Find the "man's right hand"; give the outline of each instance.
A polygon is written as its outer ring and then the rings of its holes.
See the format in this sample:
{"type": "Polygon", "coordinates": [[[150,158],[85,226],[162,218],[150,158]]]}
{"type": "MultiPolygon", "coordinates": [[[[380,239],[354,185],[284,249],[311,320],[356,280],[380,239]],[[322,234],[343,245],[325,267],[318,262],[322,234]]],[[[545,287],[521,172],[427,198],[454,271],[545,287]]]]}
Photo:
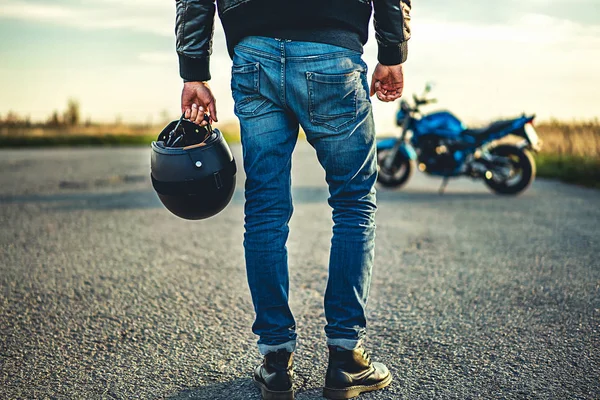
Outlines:
{"type": "Polygon", "coordinates": [[[403,68],[401,64],[385,66],[378,63],[373,73],[370,91],[371,96],[377,93],[377,97],[380,101],[387,102],[391,102],[401,97],[402,95],[404,85],[403,78],[403,68]]]}
{"type": "Polygon", "coordinates": [[[204,126],[208,124],[204,119],[205,114],[208,114],[210,118],[210,122],[217,122],[216,102],[211,90],[206,82],[185,82],[182,93],[181,104],[182,113],[185,113],[185,118],[199,125],[204,126]]]}

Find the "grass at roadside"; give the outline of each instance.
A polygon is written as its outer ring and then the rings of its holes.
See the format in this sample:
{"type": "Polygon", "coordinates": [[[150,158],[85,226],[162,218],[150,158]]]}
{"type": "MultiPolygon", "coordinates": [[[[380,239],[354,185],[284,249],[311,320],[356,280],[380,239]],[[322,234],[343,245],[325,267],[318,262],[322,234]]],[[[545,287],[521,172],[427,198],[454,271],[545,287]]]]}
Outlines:
{"type": "MultiPolygon", "coordinates": [[[[148,145],[157,138],[158,134],[154,135],[143,134],[139,135],[123,134],[107,134],[101,135],[69,134],[71,135],[33,136],[24,135],[22,136],[0,136],[0,148],[19,148],[42,147],[55,147],[64,146],[68,147],[87,146],[125,146],[148,145]]],[[[227,131],[221,131],[229,144],[239,142],[239,134],[227,131]]]]}
{"type": "Polygon", "coordinates": [[[131,135],[100,135],[96,136],[84,135],[66,135],[62,136],[6,136],[1,138],[0,143],[0,148],[38,147],[75,146],[110,146],[133,145],[142,145],[149,144],[157,137],[146,135],[137,136],[131,135]]]}
{"type": "Polygon", "coordinates": [[[542,153],[567,156],[575,156],[600,159],[600,120],[596,120],[587,121],[575,121],[571,122],[555,121],[536,123],[535,126],[539,134],[543,141],[542,153]]]}
{"type": "Polygon", "coordinates": [[[541,153],[536,156],[537,174],[540,177],[558,179],[564,182],[576,184],[591,187],[600,188],[600,158],[595,158],[541,153]]]}
{"type": "Polygon", "coordinates": [[[600,120],[591,120],[593,121],[569,122],[553,121],[536,124],[536,128],[543,142],[542,150],[536,157],[538,176],[558,179],[565,182],[600,188],[600,120]]]}
{"type": "MultiPolygon", "coordinates": [[[[542,151],[535,156],[538,168],[538,177],[555,178],[565,182],[600,188],[600,120],[591,121],[573,122],[552,121],[537,123],[536,128],[543,142],[542,151]]],[[[154,140],[163,126],[107,125],[98,124],[93,126],[18,128],[0,128],[0,148],[20,148],[70,146],[145,146],[154,140]]],[[[239,142],[239,128],[237,123],[221,123],[217,126],[230,144],[239,142]]]]}

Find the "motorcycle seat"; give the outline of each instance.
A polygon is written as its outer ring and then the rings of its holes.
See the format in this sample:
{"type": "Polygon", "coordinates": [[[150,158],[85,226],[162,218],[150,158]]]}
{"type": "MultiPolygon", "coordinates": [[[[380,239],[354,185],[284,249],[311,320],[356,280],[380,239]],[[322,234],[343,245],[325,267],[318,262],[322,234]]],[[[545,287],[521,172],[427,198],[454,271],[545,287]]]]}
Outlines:
{"type": "Polygon", "coordinates": [[[487,137],[491,135],[502,131],[510,127],[516,120],[512,119],[510,120],[502,120],[494,122],[488,126],[483,128],[475,129],[467,129],[461,133],[464,135],[467,135],[478,139],[482,139],[487,137]]]}

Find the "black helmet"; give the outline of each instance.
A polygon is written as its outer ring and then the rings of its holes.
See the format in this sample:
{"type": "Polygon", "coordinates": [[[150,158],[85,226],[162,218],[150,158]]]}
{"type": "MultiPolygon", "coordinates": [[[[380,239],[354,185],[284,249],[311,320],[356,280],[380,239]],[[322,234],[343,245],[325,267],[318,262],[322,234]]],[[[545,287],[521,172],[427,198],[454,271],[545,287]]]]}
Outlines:
{"type": "Polygon", "coordinates": [[[151,167],[152,184],[164,206],[175,215],[188,220],[196,220],[208,218],[217,214],[228,205],[234,193],[236,181],[236,163],[228,146],[220,131],[207,126],[199,126],[187,120],[182,119],[172,122],[164,128],[156,141],[152,142],[151,167]]]}

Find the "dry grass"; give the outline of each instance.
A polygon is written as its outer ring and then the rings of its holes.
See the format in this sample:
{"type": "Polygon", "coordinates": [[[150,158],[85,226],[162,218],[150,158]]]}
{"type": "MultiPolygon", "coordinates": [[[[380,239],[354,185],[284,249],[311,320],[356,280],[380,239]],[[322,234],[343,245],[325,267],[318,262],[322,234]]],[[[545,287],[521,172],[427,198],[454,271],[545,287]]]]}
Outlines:
{"type": "MultiPolygon", "coordinates": [[[[145,145],[156,139],[165,125],[117,124],[95,124],[71,126],[62,126],[54,127],[40,124],[35,126],[0,126],[0,148],[15,147],[75,146],[114,145],[145,145]]],[[[223,134],[228,143],[235,143],[239,141],[239,128],[237,124],[229,123],[215,125],[223,134]]]]}
{"type": "Polygon", "coordinates": [[[536,124],[536,128],[543,142],[541,154],[561,156],[570,156],[597,159],[600,159],[600,120],[596,120],[579,122],[571,122],[553,121],[536,124]]]}
{"type": "MultiPolygon", "coordinates": [[[[536,128],[543,142],[542,150],[536,157],[539,176],[559,179],[568,182],[600,188],[600,120],[570,122],[554,121],[537,123],[536,128]]],[[[41,125],[25,127],[9,126],[0,126],[0,147],[60,146],[129,145],[147,145],[157,137],[163,126],[134,125],[116,124],[90,124],[90,125],[52,127],[41,125]]],[[[239,142],[239,124],[232,122],[230,123],[219,123],[214,126],[220,129],[229,143],[239,142]]]]}
{"type": "MultiPolygon", "coordinates": [[[[552,121],[536,124],[536,128],[543,142],[541,154],[560,156],[569,156],[600,159],[600,119],[590,121],[574,122],[552,121]]],[[[107,124],[93,124],[89,125],[51,127],[45,126],[23,127],[14,127],[0,126],[0,141],[11,137],[30,138],[48,138],[89,137],[120,136],[135,136],[144,137],[157,136],[162,129],[163,125],[107,124]]],[[[235,142],[239,140],[239,125],[235,122],[225,122],[214,125],[226,134],[228,140],[235,142]]]]}
{"type": "Polygon", "coordinates": [[[536,128],[543,142],[542,149],[536,158],[539,176],[543,177],[559,179],[566,182],[579,184],[587,186],[600,188],[600,121],[597,120],[582,122],[570,122],[552,121],[544,123],[536,124],[536,128]]]}
{"type": "Polygon", "coordinates": [[[13,137],[58,137],[81,136],[97,136],[114,135],[137,136],[147,135],[158,127],[135,125],[113,125],[95,124],[90,126],[77,126],[69,127],[65,126],[57,127],[0,127],[0,138],[13,137]]]}

